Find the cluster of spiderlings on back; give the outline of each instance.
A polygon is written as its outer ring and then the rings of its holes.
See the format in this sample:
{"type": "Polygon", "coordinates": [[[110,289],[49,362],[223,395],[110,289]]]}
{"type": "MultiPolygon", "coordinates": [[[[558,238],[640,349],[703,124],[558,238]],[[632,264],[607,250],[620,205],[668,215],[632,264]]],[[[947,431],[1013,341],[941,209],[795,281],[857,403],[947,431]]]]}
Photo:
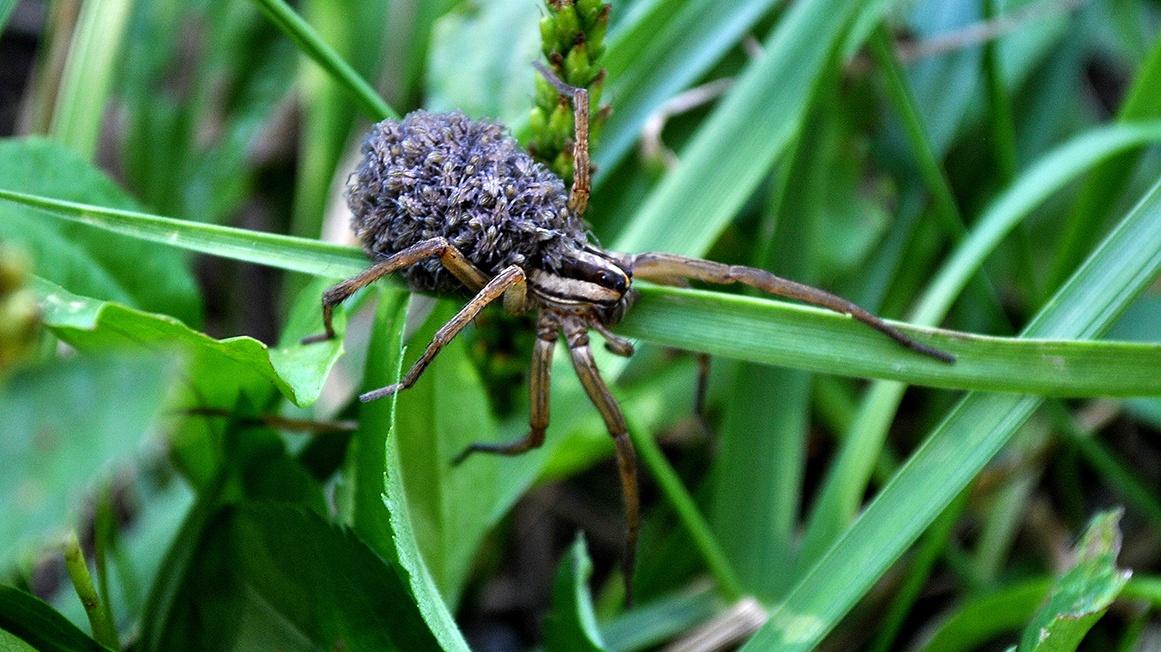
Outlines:
{"type": "MultiPolygon", "coordinates": [[[[362,145],[363,160],[348,183],[347,198],[352,214],[352,228],[372,256],[381,258],[428,239],[443,236],[489,277],[512,264],[556,270],[562,253],[585,244],[584,227],[567,208],[567,192],[562,181],[520,148],[502,125],[489,121],[475,121],[458,112],[441,114],[416,111],[400,121],[386,121],[376,124],[362,145]]],[[[461,283],[435,259],[412,266],[407,273],[408,282],[414,290],[443,293],[461,289],[461,283]]]]}

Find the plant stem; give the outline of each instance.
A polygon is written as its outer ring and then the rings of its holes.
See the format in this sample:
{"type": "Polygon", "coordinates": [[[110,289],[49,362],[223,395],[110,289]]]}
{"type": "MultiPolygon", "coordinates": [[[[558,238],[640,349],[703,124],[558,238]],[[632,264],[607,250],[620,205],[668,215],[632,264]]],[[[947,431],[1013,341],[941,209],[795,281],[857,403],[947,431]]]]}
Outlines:
{"type": "Polygon", "coordinates": [[[723,595],[730,603],[745,595],[742,586],[719,543],[715,539],[707,522],[698,509],[692,497],[686,490],[676,472],[668,462],[654,439],[638,427],[630,427],[630,436],[639,456],[676,512],[704,559],[709,570],[716,580],[723,595]]]}
{"type": "Polygon", "coordinates": [[[72,530],[66,536],[63,549],[66,568],[75,590],[85,609],[95,640],[114,650],[121,650],[115,626],[107,605],[103,603],[94,585],[88,569],[86,560],[80,546],[76,531],[72,530]]]}

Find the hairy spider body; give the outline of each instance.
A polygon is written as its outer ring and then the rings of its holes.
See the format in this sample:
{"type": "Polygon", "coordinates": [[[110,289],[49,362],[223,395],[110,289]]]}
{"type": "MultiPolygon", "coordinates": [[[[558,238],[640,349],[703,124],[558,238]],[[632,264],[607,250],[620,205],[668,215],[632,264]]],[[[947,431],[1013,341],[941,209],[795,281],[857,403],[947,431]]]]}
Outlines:
{"type": "Polygon", "coordinates": [[[453,460],[457,464],[476,451],[511,456],[543,445],[549,421],[549,376],[555,344],[562,335],[581,385],[601,414],[614,443],[625,504],[627,531],[623,568],[630,601],[639,515],[635,456],[623,414],[598,371],[590,349],[588,330],[598,330],[611,352],[627,357],[634,351],[630,342],[610,332],[632,302],[634,277],[668,285],[693,280],[719,284],[741,284],[850,315],[913,350],[948,363],[952,356],[917,342],[855,304],[818,289],[780,278],[763,270],[661,253],[626,255],[607,252],[592,244],[582,223],[590,190],[587,90],[566,85],[540,65],[538,69],[574,110],[574,182],[566,194],[563,182],[524,152],[498,123],[472,120],[460,113],[413,112],[400,121],[384,121],[375,126],[362,146],[363,160],[351,178],[347,194],[353,228],[376,263],[365,272],[330,289],[322,297],[325,333],[304,340],[317,341],[333,337],[332,308],[361,288],[386,275],[401,271],[414,290],[439,293],[470,292],[475,296],[446,324],[399,382],[361,395],[368,402],[412,386],[438,352],[489,304],[500,299],[509,312],[539,311],[530,375],[530,432],[511,443],[474,443],[453,460]]]}
{"type": "MultiPolygon", "coordinates": [[[[371,256],[381,259],[424,241],[442,236],[490,278],[511,265],[557,270],[570,249],[582,248],[587,242],[583,224],[568,208],[568,193],[562,181],[520,147],[500,123],[472,120],[460,112],[434,113],[415,111],[400,121],[384,121],[375,125],[362,144],[362,161],[348,183],[347,198],[352,214],[352,228],[371,256]]],[[[415,263],[404,272],[411,289],[442,294],[464,287],[436,258],[415,263]]]]}

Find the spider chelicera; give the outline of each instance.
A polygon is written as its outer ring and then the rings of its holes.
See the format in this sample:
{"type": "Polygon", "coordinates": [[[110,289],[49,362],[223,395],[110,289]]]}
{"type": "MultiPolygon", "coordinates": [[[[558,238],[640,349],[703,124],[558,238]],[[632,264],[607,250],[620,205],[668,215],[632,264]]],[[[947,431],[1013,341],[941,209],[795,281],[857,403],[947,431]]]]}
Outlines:
{"type": "Polygon", "coordinates": [[[516,455],[542,445],[549,423],[550,358],[562,333],[578,377],[613,438],[624,499],[627,532],[622,564],[629,599],[639,523],[639,503],[635,456],[621,409],[598,372],[590,347],[588,330],[598,331],[613,354],[630,356],[633,344],[610,331],[632,304],[634,278],[665,284],[683,284],[691,280],[717,284],[741,283],[762,291],[847,314],[919,353],[950,364],[954,357],[916,341],[850,301],[818,289],[775,276],[764,270],[663,253],[622,254],[605,251],[592,243],[583,222],[590,194],[589,105],[587,89],[568,86],[541,64],[536,68],[572,107],[575,127],[573,146],[574,179],[571,188],[521,149],[499,123],[472,120],[459,113],[412,112],[401,121],[388,120],[377,124],[362,145],[363,159],[347,188],[353,228],[376,263],[366,271],[327,290],[321,300],[325,333],[304,339],[304,343],[333,338],[332,309],[360,289],[386,275],[403,271],[413,290],[438,294],[473,293],[471,300],[435,334],[433,341],[398,383],[362,394],[361,401],[376,400],[412,386],[435,356],[489,304],[500,299],[510,313],[538,310],[530,377],[530,429],[524,437],[505,443],[473,443],[453,460],[458,464],[474,453],[516,455]]]}

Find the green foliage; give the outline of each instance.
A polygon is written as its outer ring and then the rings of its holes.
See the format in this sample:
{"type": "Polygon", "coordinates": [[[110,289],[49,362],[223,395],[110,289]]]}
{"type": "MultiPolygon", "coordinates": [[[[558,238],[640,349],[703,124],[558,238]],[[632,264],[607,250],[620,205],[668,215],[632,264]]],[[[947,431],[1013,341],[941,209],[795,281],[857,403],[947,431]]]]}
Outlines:
{"type": "Polygon", "coordinates": [[[553,611],[546,616],[544,624],[546,648],[552,650],[587,652],[595,652],[607,649],[603,643],[597,628],[588,583],[592,573],[592,566],[583,535],[578,535],[576,540],[560,563],[557,571],[553,589],[553,611]]]}
{"type": "Polygon", "coordinates": [[[1116,560],[1121,548],[1121,535],[1118,526],[1121,514],[1117,511],[1096,515],[1073,552],[1076,558],[1071,569],[1057,580],[1042,607],[1024,630],[1019,649],[1043,651],[1074,651],[1088,631],[1104,613],[1123,588],[1132,573],[1115,568],[1116,560]]]}
{"type": "MultiPolygon", "coordinates": [[[[1023,649],[1134,649],[1161,606],[1161,579],[1141,572],[1161,559],[1154,469],[1159,462],[1161,201],[1158,7],[1138,0],[1085,3],[836,1],[583,0],[397,1],[105,1],[55,5],[19,123],[50,134],[0,141],[0,495],[0,623],[0,649],[99,649],[66,577],[52,575],[61,533],[75,529],[91,558],[92,587],[111,617],[99,639],[141,649],[468,649],[494,633],[548,649],[642,650],[681,642],[705,624],[748,649],[966,649],[1019,643],[1023,649]],[[549,441],[523,457],[451,459],[469,443],[522,437],[528,430],[527,356],[514,322],[485,319],[446,346],[414,388],[364,405],[356,395],[394,382],[463,301],[411,298],[396,278],[359,293],[336,312],[339,339],[303,346],[300,338],[320,331],[319,295],[369,264],[360,248],[318,240],[343,229],[340,193],[367,122],[424,108],[500,118],[566,179],[571,176],[572,108],[527,64],[538,50],[564,82],[591,90],[596,174],[589,218],[595,239],[616,251],[661,250],[756,266],[845,295],[958,358],[952,366],[914,354],[846,316],[738,292],[639,284],[640,298],[615,330],[638,344],[631,363],[597,350],[599,368],[623,407],[639,457],[645,506],[635,606],[625,609],[618,566],[620,521],[610,441],[564,355],[553,361],[549,441]],[[705,415],[692,414],[696,362],[667,348],[715,356],[705,415]],[[766,624],[711,620],[756,597],[766,611],[766,624]],[[641,140],[674,153],[671,167],[632,154],[641,140]],[[992,16],[1013,28],[977,44],[972,28],[992,16]],[[1133,545],[1134,578],[1116,567],[1122,530],[1133,545]],[[1047,550],[1066,550],[1089,522],[1070,567],[1061,569],[1047,550]],[[539,632],[509,630],[507,622],[540,623],[539,632]],[[1120,526],[1109,502],[1125,504],[1120,526]]],[[[0,25],[15,4],[0,0],[0,25]]]]}
{"type": "Polygon", "coordinates": [[[0,551],[0,567],[7,567],[31,557],[40,546],[63,534],[66,525],[83,511],[85,497],[120,467],[129,465],[158,412],[167,386],[172,380],[172,365],[156,357],[114,357],[106,355],[25,367],[4,380],[0,388],[0,401],[5,407],[0,426],[0,451],[8,469],[0,477],[0,490],[9,497],[0,516],[0,534],[6,543],[0,551]]]}

